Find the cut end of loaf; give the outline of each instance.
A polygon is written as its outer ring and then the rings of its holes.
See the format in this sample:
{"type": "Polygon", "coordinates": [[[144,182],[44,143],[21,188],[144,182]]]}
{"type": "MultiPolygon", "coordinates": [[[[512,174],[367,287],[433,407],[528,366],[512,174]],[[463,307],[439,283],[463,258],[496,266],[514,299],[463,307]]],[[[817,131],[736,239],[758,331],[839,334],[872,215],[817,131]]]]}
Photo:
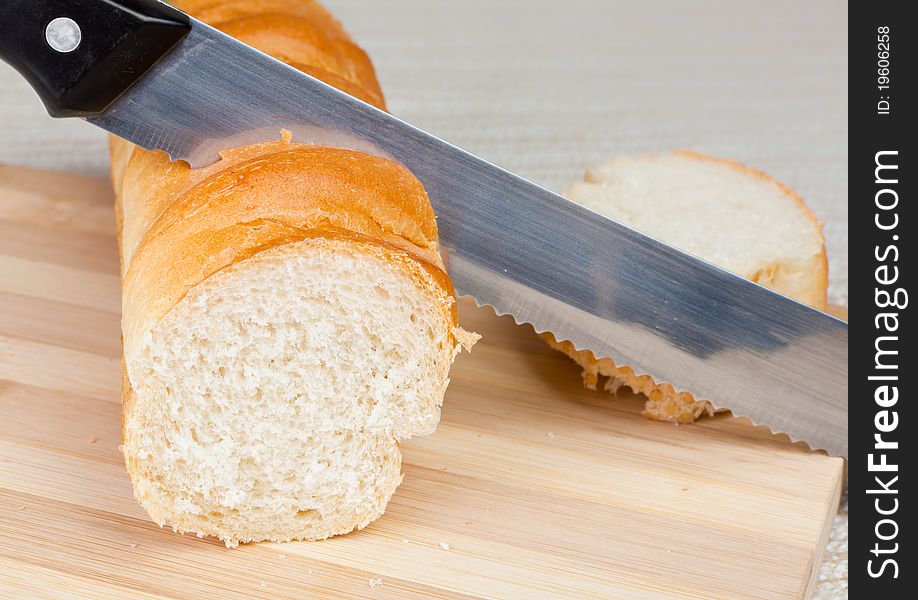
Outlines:
{"type": "MultiPolygon", "coordinates": [[[[825,309],[828,278],[822,225],[795,192],[761,172],[735,162],[684,151],[666,155],[617,158],[587,172],[584,181],[576,183],[567,195],[574,201],[730,271],[818,309],[825,309]]],[[[669,383],[656,383],[650,375],[636,374],[630,366],[617,364],[610,358],[597,359],[590,351],[576,349],[570,341],[560,341],[550,334],[542,334],[549,345],[573,358],[583,369],[584,384],[594,390],[604,377],[603,388],[613,393],[623,386],[646,396],[644,417],[686,424],[715,411],[710,402],[696,398],[688,391],[677,390],[669,383]]]]}
{"type": "Polygon", "coordinates": [[[584,181],[573,185],[567,196],[578,203],[624,223],[642,232],[730,271],[816,308],[824,309],[826,304],[827,268],[822,224],[794,191],[759,171],[735,162],[684,151],[658,156],[620,157],[587,171],[584,181]]]}
{"type": "Polygon", "coordinates": [[[133,399],[125,418],[124,451],[139,501],[159,524],[170,523],[176,530],[220,537],[229,545],[262,540],[321,539],[363,527],[380,515],[401,480],[399,440],[432,432],[438,421],[450,365],[466,335],[453,324],[453,298],[416,262],[373,244],[317,237],[267,250],[221,271],[193,288],[145,337],[140,356],[130,357],[127,365],[133,399]]]}

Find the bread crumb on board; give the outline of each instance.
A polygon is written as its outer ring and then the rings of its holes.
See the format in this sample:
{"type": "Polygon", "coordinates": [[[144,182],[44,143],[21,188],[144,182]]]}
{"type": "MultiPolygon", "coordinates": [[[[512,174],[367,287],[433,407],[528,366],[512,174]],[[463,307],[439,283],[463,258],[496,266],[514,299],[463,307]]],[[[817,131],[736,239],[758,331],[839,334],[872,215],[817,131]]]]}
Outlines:
{"type": "Polygon", "coordinates": [[[98,442],[98,438],[94,435],[90,435],[87,440],[88,443],[92,445],[96,444],[98,442]]]}
{"type": "Polygon", "coordinates": [[[372,578],[368,580],[368,584],[370,588],[375,588],[383,585],[384,583],[382,579],[380,578],[372,578]]]}
{"type": "Polygon", "coordinates": [[[550,431],[550,432],[547,433],[547,437],[550,439],[555,439],[555,433],[550,431]]]}
{"type": "Polygon", "coordinates": [[[440,542],[439,545],[441,549],[445,551],[449,551],[450,550],[450,546],[448,543],[444,542],[440,542]]]}

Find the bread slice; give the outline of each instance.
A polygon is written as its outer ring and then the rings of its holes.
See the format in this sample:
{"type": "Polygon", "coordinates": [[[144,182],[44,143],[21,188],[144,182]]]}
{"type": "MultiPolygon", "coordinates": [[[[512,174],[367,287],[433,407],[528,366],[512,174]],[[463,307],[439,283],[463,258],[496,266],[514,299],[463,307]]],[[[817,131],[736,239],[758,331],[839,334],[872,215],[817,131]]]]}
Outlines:
{"type": "Polygon", "coordinates": [[[131,369],[132,407],[126,412],[124,450],[138,498],[158,523],[170,522],[174,529],[218,536],[230,545],[257,540],[319,539],[362,527],[379,516],[401,480],[398,441],[432,432],[436,428],[451,361],[457,352],[450,302],[430,273],[378,246],[322,236],[278,246],[216,273],[196,286],[146,334],[131,369]]]}
{"type": "MultiPolygon", "coordinates": [[[[819,309],[825,309],[828,280],[828,269],[821,223],[796,193],[763,173],[733,161],[708,157],[693,152],[684,151],[660,156],[621,157],[586,172],[585,180],[574,184],[566,196],[582,205],[780,293],[819,309]]],[[[687,423],[714,411],[709,403],[667,383],[657,383],[649,375],[638,375],[628,365],[617,365],[612,358],[596,359],[590,351],[576,349],[569,341],[558,340],[550,334],[544,334],[550,345],[572,357],[583,369],[584,384],[593,389],[605,378],[604,388],[613,393],[623,385],[647,396],[643,415],[653,419],[687,423]]]]}

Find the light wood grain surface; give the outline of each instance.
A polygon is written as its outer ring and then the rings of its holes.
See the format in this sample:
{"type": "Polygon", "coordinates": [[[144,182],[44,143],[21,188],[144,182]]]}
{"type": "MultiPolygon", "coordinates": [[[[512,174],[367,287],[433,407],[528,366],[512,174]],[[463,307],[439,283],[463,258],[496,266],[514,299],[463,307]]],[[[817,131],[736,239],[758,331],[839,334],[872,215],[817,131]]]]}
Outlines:
{"type": "Polygon", "coordinates": [[[462,302],[463,325],[484,334],[483,342],[456,364],[438,432],[405,445],[404,480],[384,516],[361,532],[319,543],[256,544],[229,551],[220,543],[158,529],[134,500],[119,452],[119,289],[111,195],[106,181],[0,165],[0,596],[54,598],[392,597],[798,598],[808,595],[838,502],[843,463],[725,415],[689,427],[650,422],[639,416],[640,400],[583,390],[574,364],[546,347],[529,329],[462,302]]]}

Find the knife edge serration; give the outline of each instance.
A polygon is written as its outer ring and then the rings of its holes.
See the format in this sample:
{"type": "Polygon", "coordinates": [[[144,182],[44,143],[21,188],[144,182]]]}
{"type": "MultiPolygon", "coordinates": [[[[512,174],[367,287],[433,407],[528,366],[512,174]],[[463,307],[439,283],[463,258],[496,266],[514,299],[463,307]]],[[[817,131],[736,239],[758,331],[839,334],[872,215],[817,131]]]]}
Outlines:
{"type": "MultiPolygon", "coordinates": [[[[646,377],[651,379],[653,386],[669,386],[675,394],[688,394],[696,402],[705,403],[712,408],[708,415],[729,413],[733,418],[747,421],[750,427],[765,430],[773,437],[786,437],[788,443],[805,447],[810,451],[833,455],[830,450],[810,443],[805,439],[796,436],[789,432],[773,428],[766,423],[758,421],[752,416],[739,413],[725,406],[720,406],[708,399],[697,396],[690,390],[681,389],[671,382],[659,380],[653,373],[637,370],[630,365],[619,363],[614,357],[604,356],[597,357],[594,351],[585,347],[580,347],[571,339],[558,338],[552,330],[540,328],[532,322],[518,319],[513,313],[500,311],[494,304],[479,301],[475,296],[465,295],[460,297],[470,298],[478,309],[490,310],[496,317],[509,318],[518,326],[529,327],[547,343],[546,334],[560,344],[566,342],[577,352],[587,352],[592,360],[609,359],[619,368],[627,369],[634,378],[638,379],[646,377]]],[[[675,421],[653,418],[652,420],[679,425],[691,425],[696,419],[686,422],[675,421]]],[[[630,387],[634,393],[645,395],[636,387],[624,382],[623,387],[630,387]]],[[[547,344],[558,352],[566,354],[568,353],[552,344],[547,344]]],[[[589,386],[584,380],[584,386],[594,390],[600,389],[596,386],[589,386]]],[[[579,367],[585,368],[578,360],[571,358],[579,367]]],[[[610,395],[616,395],[613,390],[610,395]]],[[[604,377],[610,376],[599,374],[604,377]]]]}

